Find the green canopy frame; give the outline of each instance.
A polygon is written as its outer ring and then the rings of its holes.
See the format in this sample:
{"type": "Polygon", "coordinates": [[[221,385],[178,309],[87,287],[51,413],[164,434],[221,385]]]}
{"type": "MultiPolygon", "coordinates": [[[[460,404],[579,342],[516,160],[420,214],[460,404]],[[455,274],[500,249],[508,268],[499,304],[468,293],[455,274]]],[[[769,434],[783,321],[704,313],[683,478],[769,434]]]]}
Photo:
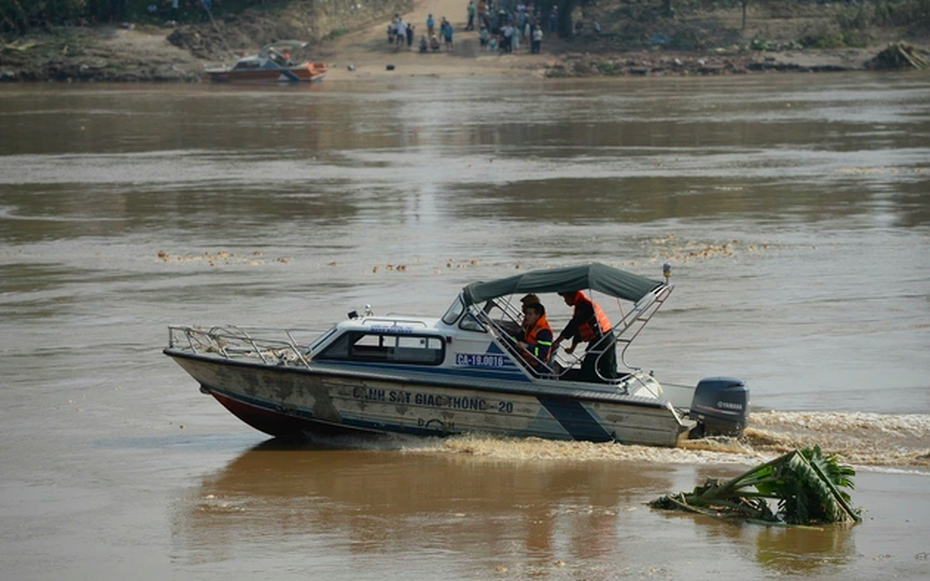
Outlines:
{"type": "Polygon", "coordinates": [[[495,298],[516,293],[571,292],[581,290],[592,290],[614,297],[629,300],[635,303],[666,283],[644,277],[599,263],[591,263],[586,265],[533,271],[493,281],[471,283],[464,288],[462,294],[466,305],[475,304],[495,298]]]}

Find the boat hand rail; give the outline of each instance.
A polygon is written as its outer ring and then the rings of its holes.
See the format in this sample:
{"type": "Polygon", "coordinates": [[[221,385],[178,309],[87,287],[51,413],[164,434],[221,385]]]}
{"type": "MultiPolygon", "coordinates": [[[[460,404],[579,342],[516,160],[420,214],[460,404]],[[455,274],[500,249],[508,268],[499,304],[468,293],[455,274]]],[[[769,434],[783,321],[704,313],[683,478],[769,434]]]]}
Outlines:
{"type": "Polygon", "coordinates": [[[258,358],[264,364],[292,365],[309,368],[310,364],[307,358],[310,354],[309,347],[298,343],[293,334],[297,329],[246,329],[234,326],[217,326],[207,329],[188,326],[169,325],[169,348],[181,350],[200,355],[210,354],[231,360],[250,359],[258,358]],[[256,333],[277,333],[281,338],[270,338],[263,336],[252,336],[256,333]]]}
{"type": "Polygon", "coordinates": [[[429,325],[420,319],[410,316],[389,314],[384,316],[377,316],[369,315],[364,318],[366,323],[388,323],[392,326],[414,326],[428,329],[429,325]]]}
{"type": "MultiPolygon", "coordinates": [[[[642,371],[642,368],[629,364],[626,360],[626,352],[629,346],[662,305],[674,288],[674,285],[661,285],[636,302],[630,311],[610,330],[615,339],[609,348],[617,349],[618,344],[623,344],[620,354],[619,364],[631,371],[636,372],[642,371]]],[[[613,384],[614,380],[604,377],[600,370],[600,359],[607,352],[608,348],[597,348],[603,340],[599,340],[588,348],[585,353],[596,355],[595,372],[601,381],[613,384]]],[[[645,384],[644,387],[651,392],[645,384]]]]}
{"type": "Polygon", "coordinates": [[[633,308],[623,317],[619,324],[614,327],[613,332],[617,342],[623,344],[620,354],[620,363],[628,369],[638,371],[642,368],[629,364],[626,360],[626,353],[629,346],[664,303],[674,289],[674,285],[667,285],[663,284],[648,294],[635,304],[633,308]]]}

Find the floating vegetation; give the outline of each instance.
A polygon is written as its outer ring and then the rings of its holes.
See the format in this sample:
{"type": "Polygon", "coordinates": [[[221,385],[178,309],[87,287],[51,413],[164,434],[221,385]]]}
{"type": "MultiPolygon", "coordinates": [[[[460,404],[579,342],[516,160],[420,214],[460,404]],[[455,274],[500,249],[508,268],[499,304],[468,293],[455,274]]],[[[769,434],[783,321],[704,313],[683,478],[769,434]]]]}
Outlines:
{"type": "Polygon", "coordinates": [[[649,503],[653,508],[688,511],[720,519],[735,519],[769,525],[801,526],[840,523],[856,523],[861,521],[860,511],[850,506],[850,496],[843,488],[853,489],[855,471],[852,467],[840,464],[836,456],[824,456],[819,445],[790,452],[754,468],[732,479],[722,482],[711,478],[691,492],[664,496],[649,503]],[[777,501],[776,510],[772,510],[770,501],[777,501]]]}
{"type": "Polygon", "coordinates": [[[679,240],[675,235],[671,234],[651,241],[657,250],[652,260],[673,260],[680,263],[687,263],[693,261],[699,261],[723,257],[732,257],[741,252],[754,252],[768,248],[767,243],[760,246],[748,245],[737,239],[718,244],[679,240]]]}

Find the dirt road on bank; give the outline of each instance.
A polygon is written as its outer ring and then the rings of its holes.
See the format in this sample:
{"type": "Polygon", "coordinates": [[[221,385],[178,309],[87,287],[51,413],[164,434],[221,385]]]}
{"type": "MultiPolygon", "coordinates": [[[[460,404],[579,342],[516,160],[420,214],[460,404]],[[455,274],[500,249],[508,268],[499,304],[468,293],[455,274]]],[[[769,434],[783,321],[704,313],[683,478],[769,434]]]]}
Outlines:
{"type": "Polygon", "coordinates": [[[411,47],[404,47],[398,50],[388,43],[387,30],[388,22],[379,23],[366,29],[348,34],[330,43],[325,43],[320,47],[319,56],[331,65],[331,69],[327,76],[329,80],[360,79],[392,75],[399,76],[437,76],[446,77],[532,75],[542,75],[548,65],[554,64],[557,60],[552,51],[559,42],[553,35],[543,40],[543,53],[531,55],[529,43],[524,42],[513,55],[481,50],[476,22],[475,31],[466,31],[468,0],[424,0],[417,3],[412,11],[400,16],[414,27],[414,41],[411,47]],[[418,47],[419,38],[427,33],[426,20],[431,13],[434,17],[438,34],[439,23],[444,16],[454,26],[453,50],[449,51],[443,47],[437,52],[420,53],[418,47]],[[388,65],[393,65],[393,70],[388,70],[388,65]]]}

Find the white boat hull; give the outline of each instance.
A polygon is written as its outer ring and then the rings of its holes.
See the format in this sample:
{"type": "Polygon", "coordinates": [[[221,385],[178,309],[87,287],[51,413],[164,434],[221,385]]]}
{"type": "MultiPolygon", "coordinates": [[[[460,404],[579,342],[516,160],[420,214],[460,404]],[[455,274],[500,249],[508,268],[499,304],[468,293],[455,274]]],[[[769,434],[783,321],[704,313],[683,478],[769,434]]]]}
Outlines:
{"type": "Polygon", "coordinates": [[[429,377],[400,379],[379,374],[351,373],[234,362],[208,356],[190,355],[168,349],[167,353],[200,383],[203,391],[212,395],[239,418],[259,430],[275,436],[344,431],[444,436],[469,432],[562,440],[615,441],[627,444],[675,447],[694,424],[680,417],[670,405],[635,397],[580,387],[551,387],[547,389],[503,380],[482,386],[450,385],[448,381],[429,381],[429,377]]]}

